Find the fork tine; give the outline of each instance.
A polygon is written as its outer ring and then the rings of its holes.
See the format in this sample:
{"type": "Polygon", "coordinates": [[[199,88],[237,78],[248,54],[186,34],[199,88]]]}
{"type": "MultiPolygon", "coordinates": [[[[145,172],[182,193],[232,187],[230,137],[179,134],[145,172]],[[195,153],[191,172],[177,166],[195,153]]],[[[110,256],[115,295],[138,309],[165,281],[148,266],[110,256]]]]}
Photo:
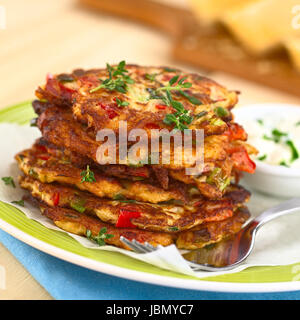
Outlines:
{"type": "Polygon", "coordinates": [[[144,251],[140,249],[137,245],[133,243],[129,240],[126,238],[122,236],[120,238],[121,243],[122,242],[134,251],[138,253],[144,253],[144,251]]]}
{"type": "Polygon", "coordinates": [[[158,249],[150,244],[151,243],[145,242],[144,244],[145,248],[146,246],[149,250],[154,251],[158,249]]]}
{"type": "Polygon", "coordinates": [[[140,243],[134,239],[131,241],[134,245],[135,245],[142,251],[145,253],[151,252],[152,250],[148,248],[143,244],[140,243]]]}
{"type": "MultiPolygon", "coordinates": [[[[142,244],[138,242],[134,239],[130,242],[132,243],[139,247],[141,250],[145,250],[145,253],[150,252],[156,251],[158,249],[163,247],[160,245],[159,245],[156,247],[152,246],[150,243],[146,242],[143,244],[142,244]]],[[[202,266],[196,267],[192,264],[189,263],[189,261],[187,261],[189,265],[192,269],[196,271],[200,270],[204,270],[200,268],[202,266]]]]}
{"type": "Polygon", "coordinates": [[[136,252],[141,253],[147,253],[155,251],[157,248],[154,247],[147,242],[146,242],[143,244],[135,240],[136,239],[130,240],[128,239],[122,236],[121,235],[120,240],[129,247],[136,252]]]}
{"type": "MultiPolygon", "coordinates": [[[[132,240],[130,240],[122,236],[120,238],[121,243],[122,242],[134,251],[138,253],[147,253],[152,252],[158,249],[158,247],[155,247],[150,244],[147,242],[146,242],[143,244],[140,243],[134,239],[132,240]]],[[[209,271],[205,268],[207,266],[202,266],[200,265],[196,266],[186,260],[191,268],[195,271],[204,270],[205,270],[209,271]]]]}

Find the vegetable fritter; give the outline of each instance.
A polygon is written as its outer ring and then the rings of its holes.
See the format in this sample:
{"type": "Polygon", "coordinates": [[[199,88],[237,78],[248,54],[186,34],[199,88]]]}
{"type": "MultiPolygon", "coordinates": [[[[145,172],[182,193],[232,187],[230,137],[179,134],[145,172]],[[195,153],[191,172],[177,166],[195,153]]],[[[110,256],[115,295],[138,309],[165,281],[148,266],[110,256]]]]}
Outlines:
{"type": "Polygon", "coordinates": [[[126,120],[128,124],[128,129],[139,128],[147,129],[154,127],[173,129],[176,121],[172,122],[172,116],[166,116],[171,114],[179,121],[183,120],[183,124],[190,129],[204,129],[207,134],[220,134],[227,129],[226,122],[231,120],[230,109],[237,103],[237,93],[226,89],[212,80],[195,74],[186,73],[180,70],[161,67],[145,67],[134,65],[126,65],[123,60],[119,65],[109,66],[105,69],[75,70],[70,74],[49,75],[45,85],[37,89],[36,94],[39,99],[44,99],[58,105],[63,105],[71,108],[75,118],[89,127],[97,131],[104,128],[117,130],[119,121],[126,120]],[[182,109],[178,110],[178,103],[182,109]],[[186,115],[180,118],[180,114],[186,115]]]}
{"type": "Polygon", "coordinates": [[[185,201],[185,196],[178,189],[169,190],[165,190],[158,186],[144,183],[141,181],[134,181],[119,179],[103,175],[102,173],[95,173],[94,176],[95,181],[91,181],[83,180],[83,171],[69,163],[65,163],[64,160],[51,157],[47,154],[37,153],[37,149],[31,149],[25,150],[16,155],[16,159],[18,162],[20,169],[27,175],[46,183],[57,182],[75,186],[79,189],[91,192],[92,193],[99,197],[104,197],[113,199],[116,195],[120,195],[126,198],[145,202],[156,203],[164,201],[168,201],[174,199],[185,201]]]}
{"type": "Polygon", "coordinates": [[[144,229],[156,231],[175,232],[189,229],[203,223],[213,221],[220,221],[231,217],[235,208],[242,205],[250,195],[242,189],[238,187],[232,186],[232,190],[227,196],[220,200],[214,201],[203,201],[195,200],[190,206],[182,206],[170,203],[157,205],[129,201],[119,196],[113,201],[96,197],[88,193],[82,192],[75,189],[57,184],[46,184],[27,176],[18,178],[21,187],[30,191],[31,195],[51,207],[59,206],[73,209],[79,212],[93,215],[104,221],[120,227],[128,227],[144,229]]]}
{"type": "MultiPolygon", "coordinates": [[[[102,168],[107,174],[123,178],[128,178],[128,175],[141,180],[150,176],[149,166],[156,170],[151,176],[156,176],[164,189],[168,188],[168,176],[188,184],[192,184],[198,187],[199,191],[207,197],[216,199],[222,196],[226,187],[230,183],[232,176],[232,170],[235,169],[248,172],[253,173],[255,166],[254,162],[250,159],[248,153],[255,153],[256,149],[252,149],[242,141],[237,141],[236,139],[245,139],[245,135],[243,129],[232,123],[231,127],[240,129],[234,133],[232,129],[223,135],[214,135],[206,137],[204,141],[204,168],[202,174],[196,176],[186,175],[185,169],[180,165],[174,163],[150,166],[144,165],[136,168],[129,165],[110,165],[102,166],[102,168]],[[161,173],[165,174],[165,180],[163,175],[161,173]]],[[[65,154],[72,157],[76,162],[93,164],[97,164],[97,150],[101,143],[96,141],[94,137],[73,120],[70,113],[59,108],[54,107],[46,109],[41,115],[38,122],[44,138],[50,143],[62,149],[65,154]]]]}
{"type": "MultiPolygon", "coordinates": [[[[38,119],[38,126],[42,133],[44,138],[49,142],[59,147],[62,147],[89,158],[98,163],[97,152],[98,148],[102,145],[102,141],[97,141],[95,134],[74,120],[71,113],[67,110],[53,106],[52,105],[41,113],[38,119]]],[[[222,160],[226,159],[226,146],[229,140],[227,135],[213,135],[205,138],[204,141],[204,162],[222,161],[222,160]]],[[[159,163],[168,168],[173,169],[180,169],[194,166],[196,162],[185,162],[183,157],[181,163],[176,162],[177,156],[174,156],[175,151],[171,140],[170,148],[169,149],[161,151],[162,145],[160,145],[159,163]],[[162,163],[162,157],[170,157],[170,163],[162,163]]],[[[118,161],[119,147],[118,142],[116,145],[116,160],[118,161]]],[[[127,165],[130,165],[129,158],[128,161],[127,165]]]]}
{"type": "Polygon", "coordinates": [[[91,216],[72,210],[58,207],[54,208],[48,207],[42,204],[40,207],[42,214],[50,219],[60,228],[68,232],[82,236],[86,236],[90,234],[89,238],[96,238],[101,230],[101,229],[105,228],[108,234],[113,236],[111,237],[103,239],[106,244],[114,245],[129,250],[131,250],[119,240],[121,236],[131,240],[134,239],[142,243],[147,242],[155,246],[160,245],[167,246],[173,243],[173,237],[171,234],[147,231],[137,229],[121,228],[117,228],[91,216]]]}
{"type": "Polygon", "coordinates": [[[147,242],[154,246],[160,245],[165,246],[171,245],[175,241],[178,248],[183,249],[196,249],[218,242],[239,231],[242,225],[249,217],[248,211],[245,207],[237,211],[231,218],[218,222],[212,222],[199,226],[198,230],[185,232],[176,234],[160,232],[155,232],[137,229],[127,228],[118,228],[86,214],[64,208],[57,207],[52,208],[40,203],[40,208],[43,214],[54,222],[56,226],[68,232],[82,236],[86,236],[92,240],[96,240],[99,235],[105,233],[108,237],[102,237],[103,243],[112,245],[129,250],[131,250],[119,240],[121,236],[130,240],[134,239],[139,242],[143,243],[147,242]],[[177,235],[178,237],[176,242],[177,235]]]}

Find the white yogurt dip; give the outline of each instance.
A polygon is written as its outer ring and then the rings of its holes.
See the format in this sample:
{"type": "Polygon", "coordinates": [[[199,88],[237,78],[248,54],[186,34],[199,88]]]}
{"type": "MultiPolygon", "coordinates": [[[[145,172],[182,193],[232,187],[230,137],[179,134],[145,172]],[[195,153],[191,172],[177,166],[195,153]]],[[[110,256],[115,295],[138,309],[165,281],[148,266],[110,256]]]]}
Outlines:
{"type": "Polygon", "coordinates": [[[292,115],[291,113],[283,114],[273,113],[271,112],[255,119],[239,119],[239,122],[244,128],[248,134],[248,142],[258,149],[259,153],[255,159],[273,165],[279,165],[294,168],[300,168],[300,115],[292,115]]]}

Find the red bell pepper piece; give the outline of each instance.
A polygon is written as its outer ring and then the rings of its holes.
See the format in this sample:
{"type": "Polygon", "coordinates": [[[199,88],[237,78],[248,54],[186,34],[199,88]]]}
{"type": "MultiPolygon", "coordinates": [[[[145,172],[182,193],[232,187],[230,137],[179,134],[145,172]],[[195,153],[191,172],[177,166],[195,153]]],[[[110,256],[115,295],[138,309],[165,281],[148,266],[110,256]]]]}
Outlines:
{"type": "Polygon", "coordinates": [[[60,95],[59,91],[60,93],[58,82],[57,80],[50,76],[47,76],[47,80],[45,88],[45,91],[49,92],[52,95],[56,97],[59,97],[60,95]]]}
{"type": "Polygon", "coordinates": [[[165,74],[162,79],[164,81],[169,81],[172,77],[173,79],[174,74],[165,74]]]}
{"type": "Polygon", "coordinates": [[[140,167],[142,168],[134,168],[134,176],[142,177],[146,177],[146,179],[149,175],[149,172],[147,168],[146,168],[140,167]]]}
{"type": "Polygon", "coordinates": [[[69,100],[73,97],[71,96],[77,91],[75,90],[65,86],[63,83],[59,82],[58,81],[58,85],[61,92],[61,95],[65,98],[69,100]]]}
{"type": "Polygon", "coordinates": [[[165,110],[167,106],[165,105],[158,104],[157,103],[156,108],[160,110],[165,110]]]}
{"type": "Polygon", "coordinates": [[[251,160],[245,148],[240,148],[231,154],[231,159],[235,168],[241,171],[244,171],[250,173],[254,173],[256,168],[256,164],[251,160]]]}
{"type": "Polygon", "coordinates": [[[108,105],[104,105],[103,103],[100,103],[100,107],[104,110],[105,110],[110,120],[111,119],[112,119],[116,117],[117,115],[118,117],[118,113],[114,111],[112,107],[108,105]]]}
{"type": "Polygon", "coordinates": [[[246,141],[247,139],[247,134],[242,126],[239,125],[235,123],[232,123],[228,124],[228,129],[224,134],[228,136],[230,140],[230,141],[239,140],[246,141]]]}
{"type": "Polygon", "coordinates": [[[204,201],[197,201],[196,204],[195,202],[193,206],[196,207],[200,206],[203,202],[204,201]]]}
{"type": "Polygon", "coordinates": [[[94,87],[98,86],[100,82],[98,77],[89,75],[90,76],[83,76],[79,78],[79,80],[82,84],[87,86],[90,87],[94,87]]]}
{"type": "Polygon", "coordinates": [[[50,156],[51,155],[46,155],[48,154],[44,155],[39,155],[38,158],[42,160],[47,160],[45,161],[49,160],[50,156]]]}
{"type": "Polygon", "coordinates": [[[57,192],[53,194],[52,198],[53,204],[54,206],[58,206],[60,198],[60,194],[57,192]]]}
{"type": "Polygon", "coordinates": [[[136,211],[132,211],[128,209],[121,208],[118,220],[116,224],[116,227],[123,228],[136,228],[136,226],[131,223],[131,219],[134,218],[139,218],[141,215],[141,213],[136,211]]]}
{"type": "Polygon", "coordinates": [[[34,146],[41,152],[46,153],[48,152],[47,148],[43,145],[38,144],[34,146]]]}
{"type": "Polygon", "coordinates": [[[149,123],[145,125],[146,128],[151,129],[160,129],[160,126],[154,123],[149,123]]]}

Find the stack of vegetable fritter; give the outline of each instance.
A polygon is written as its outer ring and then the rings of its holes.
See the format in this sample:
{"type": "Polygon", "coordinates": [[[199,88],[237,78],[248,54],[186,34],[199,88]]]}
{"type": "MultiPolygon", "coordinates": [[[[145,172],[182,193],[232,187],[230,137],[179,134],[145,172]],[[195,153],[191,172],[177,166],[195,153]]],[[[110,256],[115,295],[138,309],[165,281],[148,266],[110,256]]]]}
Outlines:
{"type": "MultiPolygon", "coordinates": [[[[106,69],[76,70],[70,74],[48,75],[45,85],[37,89],[36,94],[39,100],[33,102],[34,109],[38,116],[31,124],[39,126],[42,136],[31,148],[15,155],[23,174],[19,180],[20,186],[30,192],[29,198],[41,208],[42,214],[53,220],[56,225],[69,232],[86,236],[100,245],[109,244],[128,249],[120,240],[120,236],[155,245],[168,245],[175,243],[181,249],[196,249],[218,241],[238,231],[250,215],[244,204],[249,198],[250,193],[237,184],[242,171],[253,173],[256,167],[248,155],[257,151],[246,143],[247,135],[243,128],[234,122],[231,110],[237,102],[237,92],[227,90],[215,82],[197,74],[189,74],[176,69],[127,65],[123,61],[116,65],[107,65],[106,69]],[[125,163],[117,158],[115,163],[99,164],[98,151],[104,142],[99,140],[97,135],[101,129],[110,129],[116,136],[117,154],[122,144],[118,126],[121,121],[126,121],[128,135],[132,129],[144,129],[150,141],[152,129],[177,129],[178,131],[204,129],[204,169],[199,175],[188,175],[185,169],[192,164],[174,162],[177,151],[170,151],[170,163],[163,163],[164,152],[159,148],[159,163],[154,165],[149,156],[146,162],[130,163],[127,157],[125,163]]],[[[128,139],[129,146],[134,143],[128,139]]]]}

